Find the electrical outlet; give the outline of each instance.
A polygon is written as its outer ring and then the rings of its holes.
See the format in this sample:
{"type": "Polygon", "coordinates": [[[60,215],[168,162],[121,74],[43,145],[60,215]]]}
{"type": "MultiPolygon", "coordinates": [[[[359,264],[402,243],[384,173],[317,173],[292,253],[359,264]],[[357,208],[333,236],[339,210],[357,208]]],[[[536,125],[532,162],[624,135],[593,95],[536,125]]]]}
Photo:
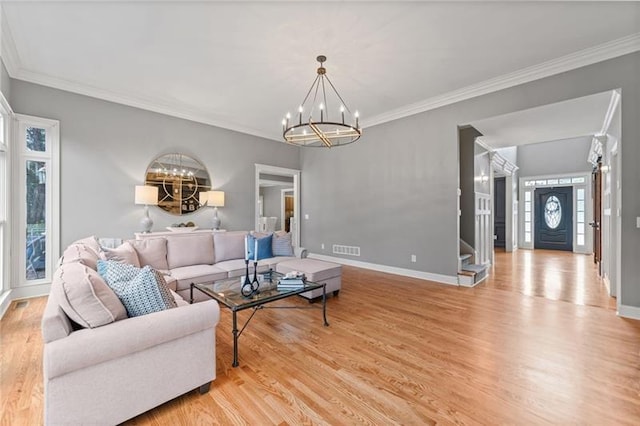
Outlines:
{"type": "Polygon", "coordinates": [[[324,250],[325,248],[325,246],[323,242],[321,245],[321,249],[324,250]]]}
{"type": "Polygon", "coordinates": [[[637,228],[640,228],[640,217],[637,217],[637,224],[636,222],[637,228]]]}
{"type": "Polygon", "coordinates": [[[307,220],[309,219],[309,214],[305,214],[304,216],[306,221],[307,220]]]}
{"type": "Polygon", "coordinates": [[[412,254],[411,257],[411,262],[414,263],[417,261],[416,255],[412,254]]]}

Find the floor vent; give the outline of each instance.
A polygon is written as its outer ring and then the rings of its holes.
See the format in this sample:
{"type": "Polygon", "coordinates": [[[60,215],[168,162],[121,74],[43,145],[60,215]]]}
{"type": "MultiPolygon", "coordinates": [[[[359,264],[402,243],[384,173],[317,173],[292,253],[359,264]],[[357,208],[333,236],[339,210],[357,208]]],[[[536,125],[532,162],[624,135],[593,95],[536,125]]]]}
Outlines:
{"type": "Polygon", "coordinates": [[[29,302],[24,300],[22,301],[18,301],[16,304],[15,309],[19,309],[24,308],[28,305],[29,302]]]}
{"type": "Polygon", "coordinates": [[[355,246],[337,245],[333,245],[333,252],[334,254],[338,254],[354,256],[360,256],[360,247],[355,246]]]}

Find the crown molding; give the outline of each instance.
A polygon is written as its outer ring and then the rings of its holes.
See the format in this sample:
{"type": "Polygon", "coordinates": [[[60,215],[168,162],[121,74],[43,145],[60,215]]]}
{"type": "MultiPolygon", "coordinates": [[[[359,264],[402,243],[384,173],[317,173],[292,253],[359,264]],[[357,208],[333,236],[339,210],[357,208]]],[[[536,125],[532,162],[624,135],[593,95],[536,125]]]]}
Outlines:
{"type": "Polygon", "coordinates": [[[11,74],[12,78],[74,93],[158,113],[226,129],[271,140],[276,140],[273,135],[262,132],[256,129],[227,121],[213,116],[209,113],[172,102],[128,94],[126,95],[112,91],[74,82],[43,74],[24,70],[20,70],[15,76],[11,74]]]}
{"type": "Polygon", "coordinates": [[[17,74],[18,66],[21,62],[14,42],[4,10],[2,10],[2,6],[0,3],[0,37],[1,41],[0,46],[0,55],[6,68],[8,73],[12,77],[17,74]]]}
{"type": "Polygon", "coordinates": [[[120,93],[55,77],[42,73],[38,73],[24,69],[8,24],[0,6],[0,22],[1,38],[0,55],[11,78],[91,97],[158,113],[218,127],[266,139],[282,142],[271,134],[249,127],[214,117],[208,112],[194,109],[184,105],[180,105],[166,100],[120,93]]]}
{"type": "Polygon", "coordinates": [[[613,117],[620,102],[621,96],[620,91],[621,90],[617,89],[612,91],[611,99],[606,113],[600,133],[601,136],[607,134],[612,121],[613,117]]]}
{"type": "Polygon", "coordinates": [[[640,50],[640,32],[631,35],[589,48],[555,59],[548,61],[453,91],[377,115],[361,121],[363,128],[373,126],[417,114],[476,97],[512,87],[600,62],[635,52],[640,50]]]}
{"type": "MultiPolygon", "coordinates": [[[[640,51],[640,32],[629,36],[586,49],[549,61],[491,79],[377,115],[361,121],[363,128],[370,127],[427,111],[550,76],[634,52],[640,51]]],[[[206,111],[195,109],[166,100],[120,93],[95,87],[24,69],[7,21],[4,13],[0,10],[0,22],[1,38],[0,55],[11,78],[20,80],[137,108],[214,126],[270,140],[283,142],[270,133],[219,118],[206,111]]]]}

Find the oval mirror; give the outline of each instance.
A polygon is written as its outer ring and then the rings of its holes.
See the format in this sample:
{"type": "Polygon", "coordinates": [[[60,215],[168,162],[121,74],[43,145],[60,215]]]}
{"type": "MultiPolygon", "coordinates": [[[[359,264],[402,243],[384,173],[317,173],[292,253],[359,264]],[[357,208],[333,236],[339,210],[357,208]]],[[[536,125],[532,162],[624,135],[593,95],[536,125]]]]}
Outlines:
{"type": "Polygon", "coordinates": [[[198,161],[184,154],[173,153],[162,155],[154,160],[147,169],[145,179],[145,184],[158,187],[158,206],[170,213],[176,215],[182,215],[195,212],[201,207],[199,200],[199,192],[211,190],[211,180],[205,167],[198,161]]]}

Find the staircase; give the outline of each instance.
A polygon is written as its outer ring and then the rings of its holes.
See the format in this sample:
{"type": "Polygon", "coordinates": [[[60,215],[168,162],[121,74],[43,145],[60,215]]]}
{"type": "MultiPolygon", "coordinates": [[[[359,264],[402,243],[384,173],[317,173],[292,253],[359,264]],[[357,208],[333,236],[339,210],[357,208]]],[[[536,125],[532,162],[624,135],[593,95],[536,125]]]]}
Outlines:
{"type": "MultiPolygon", "coordinates": [[[[472,287],[484,280],[487,276],[488,265],[474,264],[475,255],[471,253],[460,253],[458,261],[458,282],[460,286],[472,287]]],[[[460,246],[460,251],[474,251],[465,243],[460,246]]]]}

